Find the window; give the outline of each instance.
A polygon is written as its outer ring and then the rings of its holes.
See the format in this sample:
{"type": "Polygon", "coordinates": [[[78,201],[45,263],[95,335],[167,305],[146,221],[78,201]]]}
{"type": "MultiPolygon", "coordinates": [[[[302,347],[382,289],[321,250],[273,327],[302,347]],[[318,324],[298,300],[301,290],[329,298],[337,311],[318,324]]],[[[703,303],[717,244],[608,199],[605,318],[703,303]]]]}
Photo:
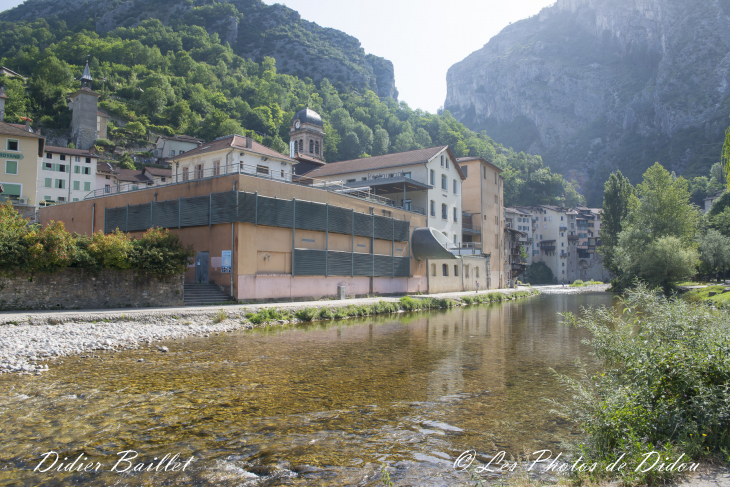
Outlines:
{"type": "Polygon", "coordinates": [[[549,219],[549,221],[552,221],[552,216],[548,217],[549,219]]]}
{"type": "Polygon", "coordinates": [[[87,181],[88,182],[84,182],[84,191],[91,191],[90,189],[90,185],[91,183],[87,181]]]}
{"type": "Polygon", "coordinates": [[[89,167],[82,167],[82,173],[85,175],[90,175],[91,173],[91,168],[89,167]]]}
{"type": "Polygon", "coordinates": [[[42,169],[42,170],[47,171],[51,171],[52,169],[52,164],[50,163],[44,163],[42,169]]]}
{"type": "Polygon", "coordinates": [[[499,247],[499,236],[497,235],[495,235],[495,247],[499,247]]]}
{"type": "Polygon", "coordinates": [[[442,267],[442,274],[444,277],[448,277],[448,266],[447,264],[443,264],[442,267]]]}
{"type": "Polygon", "coordinates": [[[299,142],[299,152],[303,152],[304,150],[304,144],[303,139],[300,139],[299,142]]]}
{"type": "Polygon", "coordinates": [[[494,176],[495,184],[497,184],[497,173],[495,172],[494,176]]]}
{"type": "Polygon", "coordinates": [[[348,179],[347,178],[346,183],[352,183],[356,182],[356,179],[348,179]]]}
{"type": "Polygon", "coordinates": [[[183,167],[182,169],[182,173],[183,181],[188,181],[189,179],[189,168],[187,167],[183,167]]]}
{"type": "Polygon", "coordinates": [[[315,154],[319,155],[320,149],[320,145],[319,141],[315,141],[315,154]]]}
{"type": "Polygon", "coordinates": [[[309,144],[309,151],[310,153],[314,153],[314,141],[310,139],[309,144]]]}
{"type": "Polygon", "coordinates": [[[495,204],[498,204],[498,196],[496,195],[494,196],[495,204]]]}
{"type": "Polygon", "coordinates": [[[5,168],[5,173],[11,175],[17,175],[18,173],[18,162],[16,161],[6,161],[5,168]]]}
{"type": "Polygon", "coordinates": [[[458,194],[458,187],[457,182],[454,178],[453,183],[453,192],[454,194],[458,194]]]}
{"type": "Polygon", "coordinates": [[[459,273],[458,275],[458,265],[455,264],[454,267],[454,276],[457,277],[458,277],[459,273]]]}
{"type": "Polygon", "coordinates": [[[48,195],[44,195],[43,200],[46,201],[52,201],[52,197],[48,195]]]}
{"type": "Polygon", "coordinates": [[[220,161],[213,161],[213,175],[215,176],[220,175],[220,161]]]}
{"type": "Polygon", "coordinates": [[[165,176],[164,178],[163,176],[161,179],[161,182],[165,182],[166,180],[165,176]]]}
{"type": "Polygon", "coordinates": [[[78,202],[79,200],[79,198],[73,198],[72,202],[73,201],[74,202],[78,202]]]}
{"type": "Polygon", "coordinates": [[[447,220],[448,218],[448,208],[446,204],[442,204],[442,219],[447,220]]]}
{"type": "Polygon", "coordinates": [[[464,277],[468,278],[469,276],[469,265],[466,265],[464,269],[464,277]]]}
{"type": "Polygon", "coordinates": [[[52,153],[48,152],[46,154],[46,158],[48,159],[52,159],[52,153]]]}
{"type": "Polygon", "coordinates": [[[73,190],[80,190],[80,181],[73,181],[73,190]]]}
{"type": "Polygon", "coordinates": [[[562,220],[560,221],[564,221],[564,217],[562,215],[560,219],[562,220]]]}
{"type": "Polygon", "coordinates": [[[9,197],[13,199],[17,199],[21,197],[22,193],[22,185],[18,184],[13,184],[5,183],[3,184],[4,190],[3,196],[9,197]]]}
{"type": "Polygon", "coordinates": [[[434,170],[430,170],[430,183],[432,186],[435,185],[435,172],[434,170]]]}
{"type": "Polygon", "coordinates": [[[285,174],[284,170],[281,170],[281,178],[283,179],[285,178],[285,174]]]}
{"type": "Polygon", "coordinates": [[[80,162],[80,158],[79,156],[75,156],[75,162],[80,162]]]}
{"type": "Polygon", "coordinates": [[[91,163],[91,157],[86,157],[85,159],[85,163],[91,163]]]}
{"type": "Polygon", "coordinates": [[[431,264],[431,275],[435,277],[436,275],[436,264],[431,264]]]}
{"type": "Polygon", "coordinates": [[[366,181],[367,179],[367,177],[362,177],[361,179],[362,181],[366,181]]]}
{"type": "Polygon", "coordinates": [[[104,179],[111,179],[111,176],[104,176],[104,179]]]}
{"type": "Polygon", "coordinates": [[[53,186],[52,182],[52,178],[45,178],[45,180],[44,187],[48,188],[52,188],[53,186]]]}
{"type": "Polygon", "coordinates": [[[442,190],[447,191],[448,191],[447,175],[442,175],[441,180],[441,186],[442,190]]]}
{"type": "Polygon", "coordinates": [[[197,165],[196,166],[196,179],[202,179],[204,176],[204,168],[203,164],[199,164],[197,165]]]}
{"type": "Polygon", "coordinates": [[[58,164],[56,165],[58,173],[59,172],[66,172],[66,165],[58,164]]]}
{"type": "Polygon", "coordinates": [[[53,186],[57,189],[65,189],[65,180],[61,179],[56,179],[55,182],[55,186],[53,186]]]}
{"type": "Polygon", "coordinates": [[[179,155],[181,155],[185,153],[185,152],[184,150],[180,150],[179,153],[179,155]]]}
{"type": "Polygon", "coordinates": [[[410,172],[403,172],[402,175],[404,178],[410,178],[412,177],[412,173],[410,172]]]}
{"type": "Polygon", "coordinates": [[[18,152],[19,150],[19,141],[16,139],[7,139],[6,146],[6,150],[11,151],[18,152]]]}
{"type": "Polygon", "coordinates": [[[64,154],[60,154],[59,157],[61,161],[65,161],[66,159],[66,155],[64,154]]]}
{"type": "Polygon", "coordinates": [[[111,188],[109,184],[106,184],[105,187],[105,193],[110,193],[111,188]]]}
{"type": "Polygon", "coordinates": [[[449,160],[447,157],[446,160],[445,165],[446,169],[449,169],[449,160]]]}
{"type": "Polygon", "coordinates": [[[456,234],[454,234],[453,241],[455,246],[458,245],[458,235],[456,234]]]}
{"type": "Polygon", "coordinates": [[[76,165],[75,167],[74,165],[74,173],[79,174],[80,172],[80,168],[81,170],[80,166],[76,165]]]}
{"type": "Polygon", "coordinates": [[[455,206],[453,209],[454,222],[458,222],[458,210],[455,206]]]}
{"type": "Polygon", "coordinates": [[[257,174],[269,174],[269,168],[266,166],[261,165],[257,165],[257,171],[256,169],[257,174]]]}
{"type": "Polygon", "coordinates": [[[444,167],[445,163],[444,161],[444,157],[442,154],[440,158],[441,167],[444,167]]]}
{"type": "Polygon", "coordinates": [[[435,209],[435,202],[436,201],[432,200],[430,202],[430,212],[431,216],[435,217],[436,216],[435,209]]]}
{"type": "Polygon", "coordinates": [[[58,197],[58,201],[61,202],[65,202],[66,200],[66,198],[64,197],[58,197]]]}
{"type": "Polygon", "coordinates": [[[171,150],[170,153],[171,156],[175,156],[175,150],[171,150]]]}

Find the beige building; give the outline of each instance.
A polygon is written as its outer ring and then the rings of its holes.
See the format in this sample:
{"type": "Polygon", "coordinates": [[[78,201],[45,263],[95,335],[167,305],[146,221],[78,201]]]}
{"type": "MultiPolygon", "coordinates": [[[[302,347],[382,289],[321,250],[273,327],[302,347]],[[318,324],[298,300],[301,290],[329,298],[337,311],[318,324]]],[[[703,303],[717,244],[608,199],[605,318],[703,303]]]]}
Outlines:
{"type": "Polygon", "coordinates": [[[490,255],[490,271],[486,284],[489,289],[505,287],[507,282],[503,266],[499,264],[504,261],[504,246],[503,187],[503,181],[500,175],[501,169],[488,161],[475,157],[465,157],[457,160],[466,178],[462,184],[462,207],[464,212],[468,214],[466,224],[462,229],[464,246],[472,245],[486,255],[490,255]]]}
{"type": "Polygon", "coordinates": [[[45,138],[30,131],[24,126],[0,121],[0,182],[5,190],[0,197],[0,201],[10,200],[21,215],[35,219],[35,211],[40,199],[37,193],[37,185],[40,161],[44,150],[45,138]]]}
{"type": "Polygon", "coordinates": [[[182,182],[233,173],[250,174],[281,181],[291,181],[297,161],[257,142],[250,137],[245,137],[237,135],[229,135],[204,144],[202,146],[170,159],[172,166],[172,182],[182,182]]]}
{"type": "Polygon", "coordinates": [[[179,156],[201,146],[204,141],[188,135],[177,135],[171,136],[159,136],[156,141],[154,150],[152,151],[154,156],[160,159],[167,159],[179,156]]]}

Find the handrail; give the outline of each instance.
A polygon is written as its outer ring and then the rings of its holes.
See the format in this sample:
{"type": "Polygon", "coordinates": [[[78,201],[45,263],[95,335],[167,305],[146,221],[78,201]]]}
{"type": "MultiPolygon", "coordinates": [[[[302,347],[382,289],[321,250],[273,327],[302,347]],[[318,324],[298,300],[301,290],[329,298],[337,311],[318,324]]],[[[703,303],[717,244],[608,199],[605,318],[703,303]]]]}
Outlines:
{"type": "Polygon", "coordinates": [[[108,188],[99,188],[87,194],[83,199],[93,199],[118,194],[144,190],[151,187],[183,184],[192,181],[236,174],[240,174],[272,180],[283,183],[300,185],[354,197],[386,206],[411,211],[425,215],[425,209],[418,207],[411,206],[412,209],[405,208],[392,200],[361,189],[352,188],[340,183],[302,176],[283,171],[274,170],[264,166],[256,166],[240,163],[234,163],[201,170],[195,169],[186,173],[180,173],[169,176],[157,176],[144,181],[124,183],[115,185],[108,188]]]}

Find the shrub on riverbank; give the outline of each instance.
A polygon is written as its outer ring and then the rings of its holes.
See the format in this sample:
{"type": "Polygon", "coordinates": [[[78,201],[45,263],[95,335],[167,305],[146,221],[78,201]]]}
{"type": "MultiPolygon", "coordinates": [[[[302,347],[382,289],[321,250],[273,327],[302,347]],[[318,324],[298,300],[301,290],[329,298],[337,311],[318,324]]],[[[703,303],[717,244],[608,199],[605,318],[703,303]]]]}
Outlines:
{"type": "Polygon", "coordinates": [[[53,273],[68,267],[82,268],[95,273],[105,269],[133,269],[161,279],[183,273],[195,254],[191,246],[185,247],[177,235],[158,228],[150,229],[137,239],[132,239],[129,234],[118,231],[108,234],[98,231],[91,236],[72,234],[66,231],[63,222],[50,222],[44,227],[28,224],[7,201],[0,208],[0,272],[7,274],[28,273],[53,273]]]}
{"type": "Polygon", "coordinates": [[[583,287],[593,285],[604,284],[600,281],[596,281],[590,280],[592,281],[585,282],[581,280],[577,280],[575,281],[568,286],[571,287],[583,287]]]}
{"type": "Polygon", "coordinates": [[[719,286],[709,286],[705,288],[695,289],[690,290],[683,294],[682,293],[682,298],[689,302],[698,303],[704,303],[721,308],[730,309],[730,293],[723,293],[726,286],[723,285],[719,286]],[[711,292],[716,294],[710,296],[711,292]]]}
{"type": "Polygon", "coordinates": [[[571,325],[589,330],[593,336],[589,341],[595,355],[602,363],[604,372],[578,381],[560,375],[561,381],[573,390],[573,402],[563,406],[559,412],[579,425],[585,434],[585,440],[578,448],[586,463],[596,462],[599,466],[592,475],[607,475],[606,467],[624,455],[620,462],[626,462],[628,467],[616,473],[626,483],[655,483],[676,475],[676,471],[645,470],[661,455],[661,463],[672,464],[681,454],[686,455],[678,463],[702,460],[730,461],[730,316],[699,305],[658,295],[640,284],[622,300],[623,314],[611,308],[587,309],[581,319],[571,314],[566,315],[571,325]],[[643,467],[636,472],[646,454],[650,456],[643,467]]]}

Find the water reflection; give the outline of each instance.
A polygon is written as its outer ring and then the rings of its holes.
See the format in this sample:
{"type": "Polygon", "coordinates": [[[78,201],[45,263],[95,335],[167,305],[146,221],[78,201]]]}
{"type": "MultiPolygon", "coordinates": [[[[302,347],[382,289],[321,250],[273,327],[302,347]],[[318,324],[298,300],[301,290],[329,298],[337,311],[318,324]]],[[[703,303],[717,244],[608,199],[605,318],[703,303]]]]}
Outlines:
{"type": "Polygon", "coordinates": [[[550,414],[546,398],[562,399],[565,395],[548,369],[575,374],[574,359],[590,360],[585,347],[579,343],[585,333],[559,324],[558,311],[577,311],[580,306],[611,304],[607,294],[541,296],[522,301],[444,311],[383,317],[357,322],[334,322],[168,342],[169,354],[144,350],[101,355],[100,359],[69,358],[42,377],[0,377],[1,462],[0,485],[65,485],[73,481],[88,485],[219,485],[256,485],[266,478],[265,485],[379,485],[380,464],[395,468],[394,481],[422,485],[451,485],[468,479],[451,468],[454,458],[468,448],[491,455],[502,449],[514,454],[544,448],[559,449],[559,443],[572,437],[569,427],[550,414]],[[140,461],[150,462],[168,453],[196,459],[184,472],[109,473],[122,450],[137,450],[140,461]],[[82,454],[103,466],[99,472],[33,472],[43,453],[53,449],[71,460],[82,454]]]}

